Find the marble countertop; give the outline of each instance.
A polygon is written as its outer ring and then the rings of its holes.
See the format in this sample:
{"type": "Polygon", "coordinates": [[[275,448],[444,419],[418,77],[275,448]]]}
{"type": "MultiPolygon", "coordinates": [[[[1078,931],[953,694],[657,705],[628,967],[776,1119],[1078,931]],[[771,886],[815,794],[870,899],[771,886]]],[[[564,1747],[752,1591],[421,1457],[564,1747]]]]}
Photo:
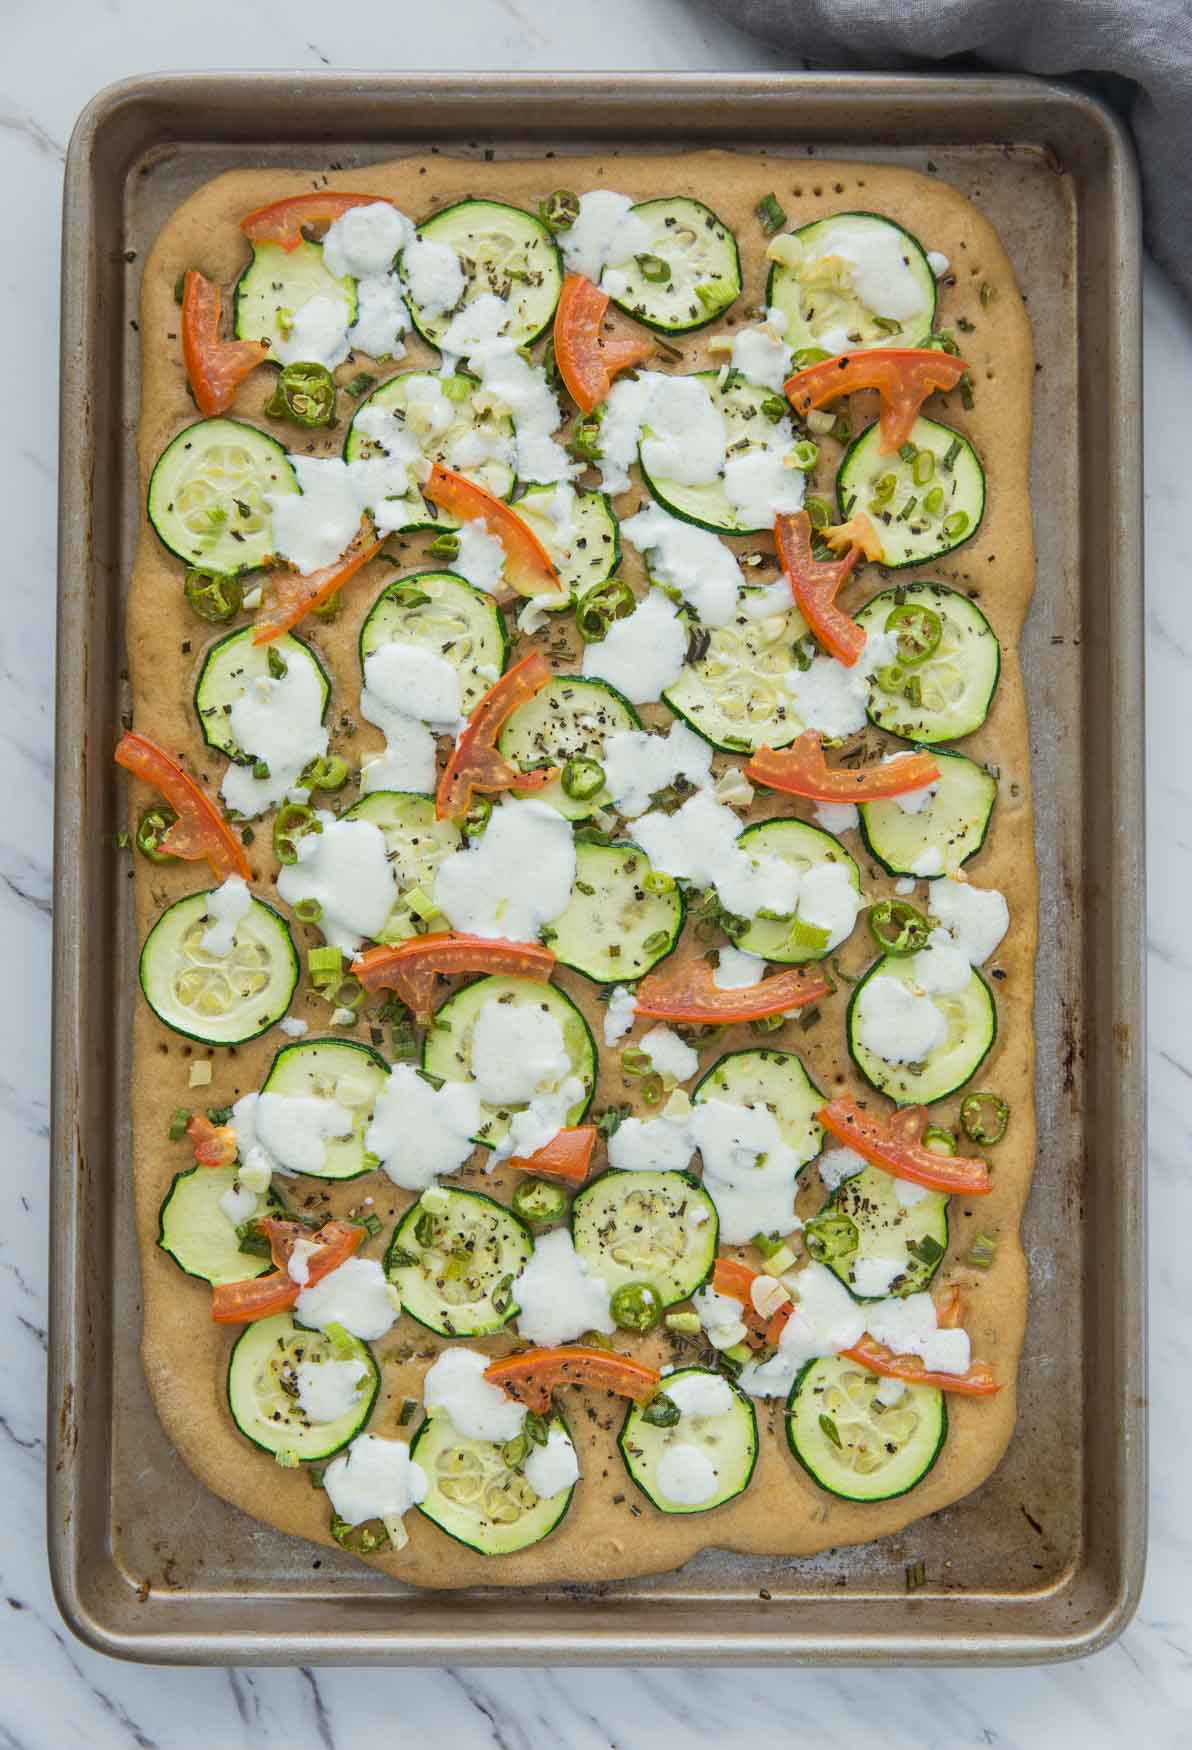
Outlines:
{"type": "MultiPolygon", "coordinates": [[[[58,205],[64,147],[77,111],[101,84],[154,68],[371,66],[386,58],[420,69],[450,64],[460,49],[474,69],[605,67],[611,62],[658,70],[742,69],[781,65],[776,56],[685,0],[605,0],[593,11],[526,0],[457,0],[447,32],[402,29],[404,12],[424,23],[435,14],[370,1],[329,18],[320,0],[211,0],[199,11],[136,0],[60,0],[9,12],[0,80],[0,134],[7,175],[10,244],[0,276],[9,399],[23,411],[0,468],[0,510],[13,545],[0,638],[0,731],[11,774],[0,841],[0,920],[11,972],[0,1073],[0,1141],[9,1196],[0,1237],[0,1313],[10,1346],[0,1378],[0,1746],[30,1750],[282,1745],[336,1750],[370,1727],[403,1745],[428,1728],[460,1750],[564,1745],[569,1750],[799,1742],[890,1750],[960,1745],[1055,1746],[1079,1735],[1085,1750],[1114,1750],[1130,1738],[1155,1750],[1192,1742],[1192,1520],[1183,1491],[1192,1424],[1185,1351],[1168,1316],[1153,1319],[1152,1512],[1149,1579],[1138,1617],[1116,1645],[1089,1662],[1029,1671],[463,1671],[159,1670],[112,1663],[77,1644],[60,1622],[48,1587],[43,1530],[47,1083],[57,333],[58,205]]],[[[1180,919],[1192,868],[1192,783],[1182,772],[1186,700],[1192,685],[1192,600],[1187,552],[1184,418],[1192,395],[1192,320],[1173,290],[1151,269],[1145,287],[1150,795],[1151,1280],[1154,1305],[1164,1314],[1186,1281],[1192,1193],[1187,1181],[1192,1067],[1192,964],[1180,919]]]]}

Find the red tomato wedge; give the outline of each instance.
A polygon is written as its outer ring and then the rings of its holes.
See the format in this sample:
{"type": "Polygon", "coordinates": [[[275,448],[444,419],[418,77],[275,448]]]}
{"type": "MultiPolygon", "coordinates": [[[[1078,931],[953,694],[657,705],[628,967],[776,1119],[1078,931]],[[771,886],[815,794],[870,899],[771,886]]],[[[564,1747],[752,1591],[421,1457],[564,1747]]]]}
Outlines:
{"type": "Polygon", "coordinates": [[[962,1195],[982,1195],[991,1191],[988,1168],[983,1160],[938,1153],[922,1145],[922,1136],[930,1118],[926,1107],[907,1107],[894,1112],[886,1122],[867,1112],[850,1096],[841,1096],[829,1102],[816,1114],[817,1121],[842,1143],[893,1176],[941,1192],[962,1195]]]}
{"type": "Polygon", "coordinates": [[[540,651],[535,650],[508,670],[479,701],[459,737],[441,777],[436,796],[437,818],[462,819],[472,805],[474,793],[493,794],[512,788],[529,791],[543,787],[557,775],[557,767],[522,773],[497,752],[496,741],[502,727],[515,710],[535,696],[551,678],[551,671],[540,651]]]}
{"type": "Polygon", "coordinates": [[[639,1402],[647,1401],[658,1390],[662,1375],[646,1365],[614,1351],[576,1345],[535,1349],[494,1361],[485,1370],[484,1377],[538,1415],[550,1412],[554,1391],[568,1384],[612,1392],[639,1402]]]}
{"type": "Polygon", "coordinates": [[[823,540],[830,549],[837,552],[845,551],[852,547],[858,548],[862,557],[869,561],[881,562],[885,556],[880,536],[867,514],[858,512],[847,522],[829,527],[823,531],[823,540]]]}
{"type": "Polygon", "coordinates": [[[247,880],[252,873],[243,847],[223,815],[189,775],[156,744],[131,730],[123,735],[114,752],[117,763],[157,790],[178,816],[161,842],[160,850],[187,861],[207,860],[215,877],[221,881],[235,873],[247,880]]]}
{"type": "Polygon", "coordinates": [[[420,1024],[427,1025],[432,1020],[437,977],[473,972],[508,975],[547,982],[553,973],[556,957],[550,949],[538,943],[524,943],[449,932],[439,932],[413,938],[396,946],[371,948],[352,962],[352,971],[366,990],[392,989],[411,1010],[420,1024]]]}
{"type": "Polygon", "coordinates": [[[269,581],[270,605],[253,624],[253,645],[268,644],[286,633],[308,614],[322,605],[376,556],[382,545],[382,540],[368,541],[371,525],[365,521],[353,543],[341,557],[330,566],[306,575],[282,569],[271,574],[269,581]]]}
{"type": "Polygon", "coordinates": [[[353,194],[327,190],[285,198],[251,212],[240,220],[241,231],[253,242],[272,242],[288,253],[299,247],[303,240],[303,227],[331,223],[353,208],[382,202],[384,197],[368,194],[353,194]]]}
{"type": "Polygon", "coordinates": [[[572,1185],[581,1185],[588,1176],[597,1133],[594,1125],[562,1129],[548,1144],[528,1157],[512,1156],[507,1165],[518,1170],[572,1185]]]}
{"type": "Polygon", "coordinates": [[[302,1287],[314,1285],[354,1254],[366,1237],[363,1225],[331,1220],[313,1235],[299,1223],[264,1216],[258,1224],[270,1240],[275,1273],[235,1283],[214,1285],[212,1291],[212,1317],[216,1323],[241,1324],[272,1316],[295,1305],[302,1287]],[[305,1286],[291,1280],[286,1267],[298,1238],[313,1240],[318,1248],[308,1256],[308,1276],[305,1286]]]}
{"type": "Polygon", "coordinates": [[[863,389],[877,389],[880,399],[880,448],[883,454],[895,451],[909,439],[921,407],[932,391],[952,391],[970,367],[961,359],[934,349],[876,348],[869,351],[840,355],[815,364],[789,378],[783,388],[793,408],[801,417],[844,395],[863,389]]]}
{"type": "Polygon", "coordinates": [[[752,986],[724,990],[714,983],[714,968],[705,960],[699,957],[683,965],[649,974],[636,988],[636,1014],[647,1017],[693,1024],[730,1024],[758,1019],[793,1009],[831,993],[832,987],[822,975],[803,966],[789,968],[752,986]]]}
{"type": "Polygon", "coordinates": [[[463,522],[477,520],[483,521],[489,533],[499,541],[504,551],[504,579],[513,590],[526,597],[562,591],[562,584],[546,549],[530,527],[511,507],[472,481],[435,463],[426,482],[420,487],[424,497],[463,522]]]}
{"type": "Polygon", "coordinates": [[[211,1167],[224,1167],[233,1164],[238,1156],[236,1134],[230,1125],[216,1126],[206,1115],[197,1113],[191,1117],[187,1127],[187,1134],[193,1145],[196,1164],[211,1167]]]}
{"type": "Polygon", "coordinates": [[[268,357],[269,348],[261,341],[223,340],[218,336],[222,301],[219,288],[194,269],[185,274],[181,321],[181,342],[186,373],[198,410],[206,417],[218,416],[231,406],[239,384],[268,357]]]}
{"type": "Polygon", "coordinates": [[[964,1375],[930,1371],[920,1357],[911,1355],[898,1355],[866,1334],[856,1344],[840,1352],[842,1357],[853,1361],[870,1372],[902,1380],[912,1384],[933,1386],[941,1390],[967,1396],[982,1396],[994,1394],[1001,1389],[994,1379],[991,1367],[985,1362],[974,1362],[964,1375]]]}
{"type": "Polygon", "coordinates": [[[852,667],[865,649],[866,633],[852,618],[835,605],[835,598],[861,556],[861,546],[853,545],[842,560],[817,562],[812,551],[810,518],[806,511],[776,516],[774,532],[778,555],[796,603],[811,630],[838,661],[852,667]]]}
{"type": "Polygon", "coordinates": [[[786,749],[776,751],[764,746],[745,764],[745,776],[753,783],[810,800],[838,803],[880,800],[896,797],[930,785],[940,776],[936,759],[927,752],[906,753],[885,763],[857,769],[828,767],[823,754],[820,732],[807,729],[786,749]]]}
{"type": "Polygon", "coordinates": [[[618,373],[644,362],[653,351],[653,343],[645,339],[601,337],[601,326],[610,301],[608,296],[583,275],[574,274],[566,276],[557,306],[553,334],[555,360],[568,393],[581,411],[587,414],[608,397],[613,379],[618,373]]]}
{"type": "Polygon", "coordinates": [[[937,1328],[942,1329],[959,1328],[963,1321],[963,1301],[960,1287],[953,1285],[938,1294],[935,1298],[937,1328]]]}

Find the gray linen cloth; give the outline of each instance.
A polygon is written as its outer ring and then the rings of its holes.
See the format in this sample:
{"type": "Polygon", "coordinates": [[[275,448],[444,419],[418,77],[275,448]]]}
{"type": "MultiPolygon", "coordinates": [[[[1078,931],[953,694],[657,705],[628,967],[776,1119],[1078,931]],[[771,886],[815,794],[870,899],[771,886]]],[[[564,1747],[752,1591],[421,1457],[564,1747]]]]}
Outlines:
{"type": "Polygon", "coordinates": [[[735,24],[802,59],[827,67],[875,70],[978,68],[1021,71],[1049,77],[1068,77],[1108,98],[1130,123],[1138,145],[1142,170],[1146,240],[1151,251],[1188,297],[1192,298],[1192,0],[710,0],[710,5],[735,24]]]}

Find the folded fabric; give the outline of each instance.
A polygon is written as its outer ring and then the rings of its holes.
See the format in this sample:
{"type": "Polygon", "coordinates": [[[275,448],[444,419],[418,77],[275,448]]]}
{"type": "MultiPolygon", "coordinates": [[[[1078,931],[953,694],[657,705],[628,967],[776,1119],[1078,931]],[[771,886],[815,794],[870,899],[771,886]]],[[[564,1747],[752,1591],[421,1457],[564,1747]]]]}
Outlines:
{"type": "Polygon", "coordinates": [[[929,70],[964,56],[964,65],[1074,79],[1110,98],[1134,130],[1142,171],[1147,247],[1190,299],[1192,290],[1192,0],[710,0],[715,9],[738,26],[806,60],[833,68],[929,70]]]}

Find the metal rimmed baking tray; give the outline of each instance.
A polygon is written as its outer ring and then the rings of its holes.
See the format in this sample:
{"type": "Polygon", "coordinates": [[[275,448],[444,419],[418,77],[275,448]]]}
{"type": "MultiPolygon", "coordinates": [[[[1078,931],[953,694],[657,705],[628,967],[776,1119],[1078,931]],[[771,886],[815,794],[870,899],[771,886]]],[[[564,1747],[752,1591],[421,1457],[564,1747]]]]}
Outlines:
{"type": "Polygon", "coordinates": [[[49,1501],[50,1557],[58,1601],[73,1630],[109,1654],[168,1662],[1030,1662],[1088,1653],[1122,1629],[1139,1594],[1144,1558],[1142,827],[1143,761],[1137,190],[1130,150],[1118,124],[1092,100],[1057,86],[1017,79],[812,75],[415,76],[288,73],[156,76],[109,87],[83,113],[69,151],[65,191],[61,449],[49,1501]],[[129,1179],[128,1043],[135,957],[125,870],[101,847],[121,819],[111,745],[122,708],[122,604],[140,512],[132,444],[139,388],[136,319],[140,259],[160,224],[183,196],[225,168],[263,164],[347,168],[418,149],[507,156],[711,145],[788,155],[866,158],[928,168],[972,196],[1001,232],[1030,303],[1038,357],[1034,482],[1040,581],[1022,649],[1031,710],[1042,912],[1037,981],[1039,1164],[1025,1225],[1033,1288],[1016,1439],[998,1472],[969,1499],[883,1543],[802,1560],[753,1561],[709,1551],[674,1575],[588,1587],[413,1594],[373,1571],[252,1522],[204,1491],[170,1450],[140,1373],[138,1280],[129,1179]],[[905,1563],[923,1560],[928,1583],[908,1597],[905,1563]]]}

